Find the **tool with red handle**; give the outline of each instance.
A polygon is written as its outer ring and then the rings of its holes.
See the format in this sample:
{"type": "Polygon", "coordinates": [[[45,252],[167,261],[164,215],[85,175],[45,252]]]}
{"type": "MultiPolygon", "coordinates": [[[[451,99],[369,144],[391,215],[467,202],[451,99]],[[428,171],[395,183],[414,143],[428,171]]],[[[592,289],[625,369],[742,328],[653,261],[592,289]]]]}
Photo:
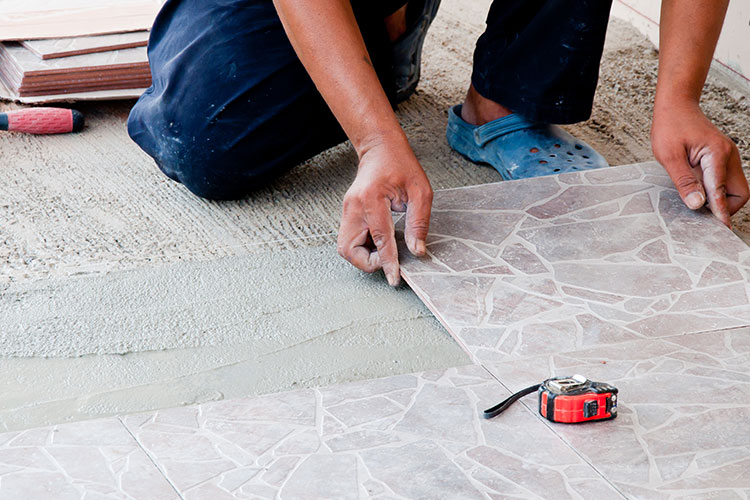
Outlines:
{"type": "Polygon", "coordinates": [[[545,380],[543,383],[528,387],[514,394],[496,406],[484,411],[484,418],[493,418],[507,409],[511,404],[527,394],[537,392],[539,401],[538,408],[540,414],[552,422],[567,423],[577,423],[617,418],[617,411],[618,389],[611,385],[606,383],[591,381],[580,375],[575,375],[571,377],[556,377],[545,380]]]}
{"type": "Polygon", "coordinates": [[[0,113],[0,130],[4,130],[37,134],[57,134],[81,131],[84,124],[84,116],[78,111],[69,109],[49,107],[38,107],[0,113]]]}

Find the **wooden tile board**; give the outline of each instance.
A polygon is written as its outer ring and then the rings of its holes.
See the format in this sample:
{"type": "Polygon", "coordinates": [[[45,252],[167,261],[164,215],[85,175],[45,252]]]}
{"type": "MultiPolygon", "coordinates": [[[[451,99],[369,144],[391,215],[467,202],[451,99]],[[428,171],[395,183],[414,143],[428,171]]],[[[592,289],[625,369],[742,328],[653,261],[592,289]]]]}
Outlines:
{"type": "Polygon", "coordinates": [[[0,77],[9,88],[20,96],[47,95],[110,89],[114,90],[124,88],[142,88],[150,85],[150,74],[145,47],[140,47],[47,60],[40,59],[20,44],[10,42],[0,44],[0,77]]]}
{"type": "Polygon", "coordinates": [[[3,0],[0,10],[0,41],[86,36],[110,33],[119,33],[146,30],[150,28],[162,4],[162,0],[103,0],[96,2],[85,0],[3,0]]]}
{"type": "Polygon", "coordinates": [[[80,69],[91,70],[122,68],[134,68],[148,64],[147,59],[147,52],[145,47],[141,47],[74,56],[50,60],[43,60],[34,55],[31,51],[16,43],[5,43],[1,44],[26,75],[46,75],[63,73],[80,69]]]}
{"type": "Polygon", "coordinates": [[[50,59],[117,50],[138,47],[144,47],[148,44],[149,31],[138,31],[129,33],[121,33],[93,36],[20,41],[21,45],[32,52],[37,56],[45,60],[50,59]]]}
{"type": "Polygon", "coordinates": [[[0,100],[11,101],[17,102],[23,104],[41,104],[61,102],[65,102],[70,103],[80,101],[124,100],[127,99],[136,99],[144,93],[146,88],[123,89],[113,90],[104,90],[85,92],[77,92],[65,94],[30,96],[20,96],[15,92],[7,88],[0,78],[0,100]]]}

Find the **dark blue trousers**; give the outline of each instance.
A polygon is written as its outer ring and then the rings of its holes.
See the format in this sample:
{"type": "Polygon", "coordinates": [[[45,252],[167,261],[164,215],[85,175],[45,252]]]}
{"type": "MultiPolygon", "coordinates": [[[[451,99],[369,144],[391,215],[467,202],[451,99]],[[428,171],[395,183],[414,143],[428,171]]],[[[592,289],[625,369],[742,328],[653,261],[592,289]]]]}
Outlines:
{"type": "MultiPolygon", "coordinates": [[[[305,160],[347,139],[294,53],[270,0],[168,0],[153,25],[148,50],[153,83],[133,107],[128,122],[128,131],[133,140],[154,159],[161,170],[199,196],[214,199],[233,199],[242,197],[305,160]]],[[[476,45],[472,82],[480,93],[532,119],[553,123],[570,123],[586,119],[590,114],[611,0],[496,0],[490,10],[487,29],[476,45]]],[[[353,8],[381,83],[392,102],[395,95],[390,48],[382,19],[405,1],[353,0],[353,8]]]]}

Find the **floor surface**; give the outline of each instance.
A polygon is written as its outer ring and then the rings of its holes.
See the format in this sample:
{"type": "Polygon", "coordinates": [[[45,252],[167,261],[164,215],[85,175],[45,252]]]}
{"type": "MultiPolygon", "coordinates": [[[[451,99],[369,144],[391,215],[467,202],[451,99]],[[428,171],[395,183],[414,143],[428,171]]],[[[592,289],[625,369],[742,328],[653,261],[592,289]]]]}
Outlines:
{"type": "MultiPolygon", "coordinates": [[[[45,137],[0,133],[0,266],[0,321],[5,325],[0,346],[0,429],[13,430],[68,421],[461,365],[470,360],[408,288],[389,290],[382,275],[365,276],[336,257],[334,244],[343,194],[355,173],[355,157],[349,145],[339,146],[298,167],[271,187],[238,202],[220,203],[198,200],[179,185],[166,179],[126,136],[125,121],[131,102],[80,104],[89,124],[82,134],[45,137]],[[272,307],[281,290],[292,290],[301,306],[272,307]],[[317,305],[346,302],[348,315],[326,309],[316,316],[317,305]],[[226,283],[232,287],[191,310],[190,301],[205,298],[226,283]],[[208,321],[226,313],[229,318],[212,326],[208,321]],[[268,297],[250,285],[262,282],[268,297]],[[193,272],[202,280],[185,280],[193,272]]],[[[445,0],[426,42],[422,80],[416,94],[399,108],[399,117],[436,190],[499,181],[495,171],[473,165],[451,152],[444,140],[447,108],[461,100],[469,80],[473,43],[481,31],[490,1],[445,0]]],[[[592,119],[568,129],[603,152],[612,165],[650,160],[648,128],[656,71],[656,52],[641,36],[622,22],[611,22],[592,119]]],[[[745,163],[750,162],[748,100],[712,75],[705,89],[704,110],[739,143],[745,163]]],[[[749,234],[746,209],[734,218],[737,230],[749,234]]]]}
{"type": "MultiPolygon", "coordinates": [[[[229,499],[551,499],[646,499],[747,498],[750,398],[750,247],[705,211],[693,212],[685,207],[659,165],[652,162],[571,174],[437,191],[426,257],[402,256],[402,275],[477,364],[337,385],[139,413],[0,434],[0,498],[85,498],[218,500],[229,499]],[[539,415],[535,393],[492,420],[481,419],[481,412],[518,390],[551,377],[576,373],[618,386],[617,419],[581,425],[552,424],[539,415]]],[[[192,273],[210,297],[222,294],[198,273],[192,273]]],[[[207,300],[191,292],[180,298],[192,308],[207,300]]],[[[167,308],[180,310],[181,300],[167,308]]]]}
{"type": "Polygon", "coordinates": [[[61,493],[55,498],[80,498],[98,493],[97,498],[216,500],[241,499],[446,499],[467,500],[507,498],[622,498],[615,488],[539,419],[521,405],[510,409],[501,420],[481,421],[478,414],[498,398],[506,397],[509,392],[477,365],[398,376],[324,388],[283,393],[251,399],[227,401],[95,421],[90,421],[0,435],[0,460],[7,469],[0,473],[0,496],[34,500],[47,498],[53,486],[61,493]],[[86,468],[73,457],[87,457],[86,468]],[[154,462],[149,468],[145,456],[154,462]],[[169,492],[166,481],[175,489],[169,492]]]}
{"type": "MultiPolygon", "coordinates": [[[[706,211],[688,211],[658,163],[647,163],[579,173],[436,192],[427,256],[421,260],[404,254],[401,273],[466,351],[513,393],[552,376],[580,374],[616,385],[620,391],[618,420],[603,425],[579,426],[553,425],[552,429],[627,498],[746,498],[750,478],[740,472],[748,465],[750,432],[743,423],[750,411],[744,396],[750,389],[750,248],[706,211]]],[[[532,412],[537,408],[533,396],[525,403],[532,412]]]]}

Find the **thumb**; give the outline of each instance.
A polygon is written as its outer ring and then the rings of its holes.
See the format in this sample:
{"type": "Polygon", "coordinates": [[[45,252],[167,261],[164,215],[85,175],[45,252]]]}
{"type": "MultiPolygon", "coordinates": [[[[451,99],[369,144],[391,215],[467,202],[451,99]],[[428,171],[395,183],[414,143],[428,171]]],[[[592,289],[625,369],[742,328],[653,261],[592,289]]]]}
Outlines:
{"type": "Polygon", "coordinates": [[[696,210],[704,206],[706,202],[706,196],[704,188],[701,182],[695,174],[693,168],[688,161],[687,156],[683,151],[683,153],[661,162],[677,189],[685,205],[692,210],[696,210]]]}

